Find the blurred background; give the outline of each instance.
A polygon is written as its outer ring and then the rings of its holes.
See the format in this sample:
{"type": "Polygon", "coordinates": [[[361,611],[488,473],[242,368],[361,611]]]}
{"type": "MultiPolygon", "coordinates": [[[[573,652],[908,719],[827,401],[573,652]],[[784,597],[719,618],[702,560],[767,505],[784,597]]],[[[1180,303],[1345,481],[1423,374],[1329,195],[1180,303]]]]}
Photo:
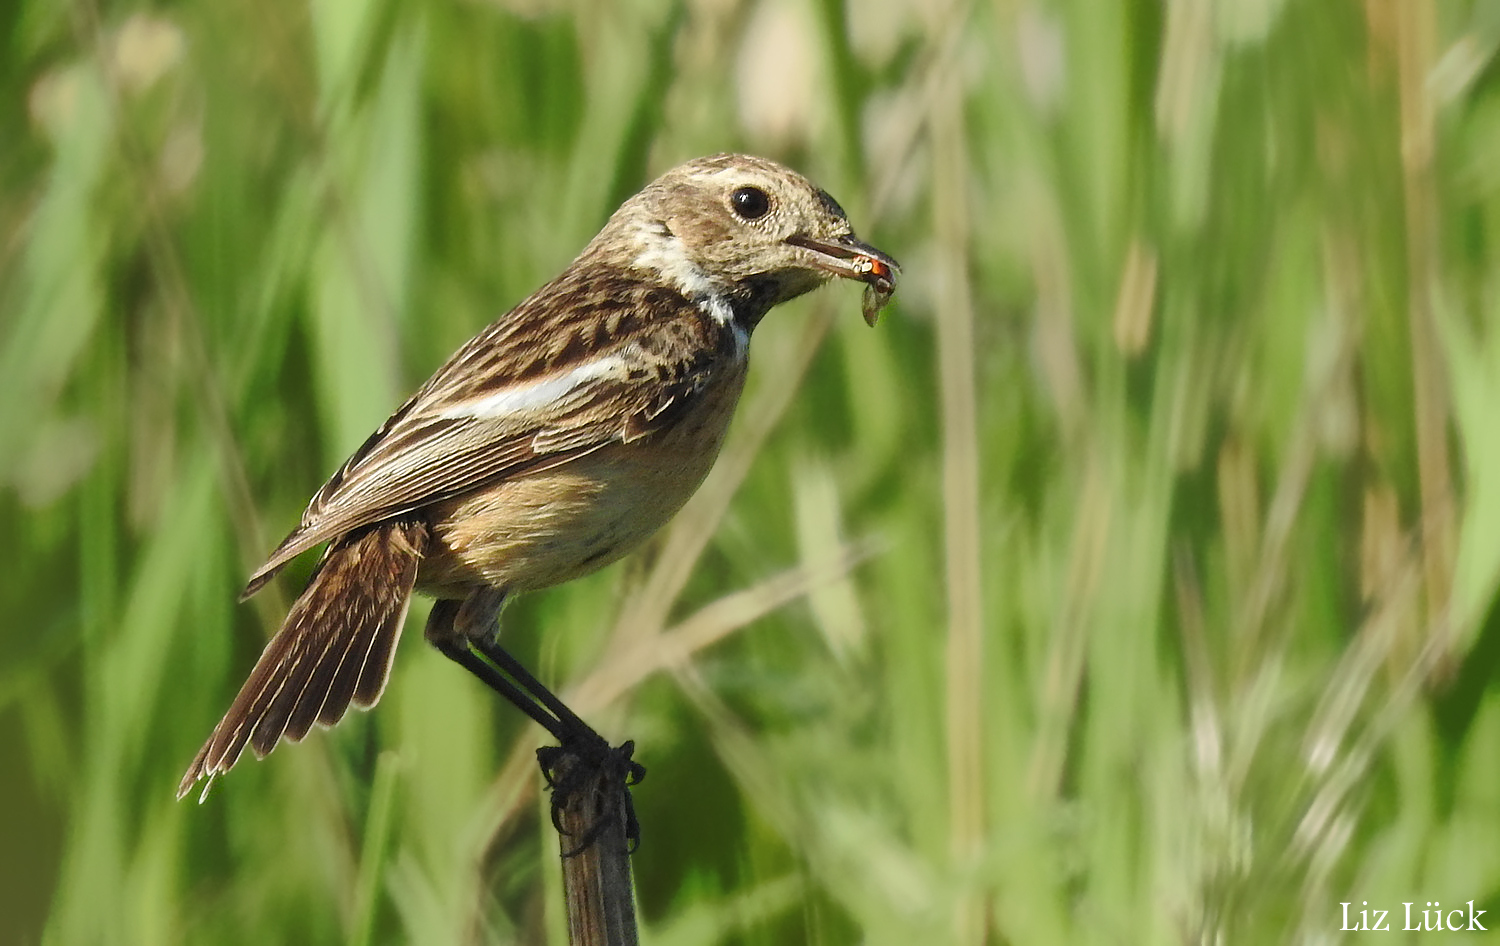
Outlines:
{"type": "Polygon", "coordinates": [[[611,738],[633,738],[650,777],[635,791],[644,840],[634,860],[646,943],[1325,943],[1350,938],[1341,904],[1401,911],[1404,901],[1500,911],[1500,8],[1484,0],[691,0],[256,0],[14,0],[0,5],[0,722],[0,938],[4,943],[564,943],[556,847],[532,754],[542,734],[422,642],[419,602],[382,705],[232,772],[203,804],[172,800],[178,778],[238,687],[312,563],[243,606],[235,595],[323,479],[457,345],[564,267],[618,203],[662,170],[699,154],[740,149],[790,162],[840,199],[861,235],[903,261],[906,280],[876,331],[861,324],[857,286],[833,287],[775,311],[758,330],[752,381],[718,470],[669,531],[627,563],[510,608],[506,641],[611,738]]]}

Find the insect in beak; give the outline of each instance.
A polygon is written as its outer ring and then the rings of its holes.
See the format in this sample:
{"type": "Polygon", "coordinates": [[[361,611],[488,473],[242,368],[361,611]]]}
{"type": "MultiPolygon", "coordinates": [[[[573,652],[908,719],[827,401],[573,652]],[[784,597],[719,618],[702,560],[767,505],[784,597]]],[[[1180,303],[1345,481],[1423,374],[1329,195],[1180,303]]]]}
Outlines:
{"type": "Polygon", "coordinates": [[[862,313],[865,320],[872,328],[877,322],[880,310],[887,304],[895,290],[900,268],[895,259],[849,235],[837,240],[824,240],[795,234],[786,242],[814,251],[814,265],[839,277],[857,280],[866,283],[862,301],[862,313]]]}

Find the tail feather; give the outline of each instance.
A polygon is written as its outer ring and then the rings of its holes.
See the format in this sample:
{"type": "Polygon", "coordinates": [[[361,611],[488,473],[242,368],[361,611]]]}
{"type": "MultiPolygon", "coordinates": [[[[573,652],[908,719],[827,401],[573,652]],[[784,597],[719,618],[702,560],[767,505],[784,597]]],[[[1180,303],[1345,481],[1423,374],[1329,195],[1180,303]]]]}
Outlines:
{"type": "Polygon", "coordinates": [[[403,605],[384,617],[382,621],[369,621],[344,645],[342,654],[327,654],[320,660],[289,713],[285,735],[289,740],[300,741],[316,722],[331,726],[343,717],[350,704],[351,688],[343,679],[352,673],[357,676],[358,668],[366,658],[375,638],[387,635],[386,624],[403,624],[406,609],[403,605]],[[326,707],[328,719],[322,718],[326,707]]]}
{"type": "MultiPolygon", "coordinates": [[[[358,669],[358,677],[353,679],[353,687],[347,698],[355,706],[365,710],[371,707],[380,699],[388,680],[396,642],[396,635],[376,635],[363,663],[358,669]]],[[[404,622],[407,610],[403,607],[399,621],[404,622]]],[[[325,706],[325,712],[320,714],[320,721],[327,723],[325,706]]],[[[342,693],[336,680],[335,691],[342,693]]]]}
{"type": "Polygon", "coordinates": [[[179,785],[178,798],[184,797],[198,780],[223,774],[233,767],[248,744],[259,758],[268,754],[283,737],[297,742],[317,723],[332,725],[341,719],[351,704],[365,709],[373,705],[382,693],[416,580],[417,568],[429,535],[424,523],[400,520],[375,525],[335,541],[216,729],[194,759],[179,785]]]}
{"type": "MultiPolygon", "coordinates": [[[[317,720],[326,703],[330,709],[330,724],[341,718],[350,701],[334,699],[332,685],[344,666],[363,661],[375,637],[399,632],[411,589],[371,587],[363,580],[384,578],[352,562],[345,562],[359,584],[345,584],[334,592],[314,597],[299,623],[315,631],[302,637],[309,649],[290,663],[284,678],[265,706],[249,740],[252,747],[260,757],[270,752],[282,737],[299,742],[317,720]],[[400,595],[399,602],[389,600],[392,593],[400,595]]],[[[349,546],[346,555],[353,556],[357,546],[349,546]]]]}

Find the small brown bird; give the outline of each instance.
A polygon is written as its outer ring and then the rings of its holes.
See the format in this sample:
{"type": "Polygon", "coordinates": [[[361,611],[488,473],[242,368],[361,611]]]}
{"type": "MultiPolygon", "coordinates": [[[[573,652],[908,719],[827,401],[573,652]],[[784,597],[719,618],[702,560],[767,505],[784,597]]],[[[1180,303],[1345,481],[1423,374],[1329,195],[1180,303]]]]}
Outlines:
{"type": "Polygon", "coordinates": [[[625,203],[565,271],[463,346],[357,450],[313,497],[298,526],[251,577],[241,599],[252,595],[297,555],[329,543],[308,584],[179,785],[178,797],[232,768],[247,745],[262,758],[284,737],[299,741],[315,723],[333,726],[351,706],[371,708],[383,691],[413,590],[436,597],[424,633],[429,642],[522,708],[562,741],[598,737],[500,647],[498,616],[507,595],[554,586],[614,562],[656,532],[694,493],[716,458],[745,379],[750,333],[768,310],[838,276],[866,282],[864,313],[870,325],[896,286],[897,262],[856,238],[839,204],[800,175],[767,159],[725,153],[688,162],[668,172],[625,203]]]}

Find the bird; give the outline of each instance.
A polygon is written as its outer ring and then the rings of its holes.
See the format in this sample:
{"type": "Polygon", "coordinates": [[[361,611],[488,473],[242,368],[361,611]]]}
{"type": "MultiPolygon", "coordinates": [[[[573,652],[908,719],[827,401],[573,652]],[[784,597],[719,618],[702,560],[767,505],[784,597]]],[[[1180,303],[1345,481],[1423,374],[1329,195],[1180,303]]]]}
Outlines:
{"type": "Polygon", "coordinates": [[[623,203],[566,269],[462,346],[346,460],[309,501],[299,523],[251,576],[240,598],[248,600],[298,555],[327,545],[312,574],[226,712],[181,779],[177,798],[231,770],[247,747],[262,759],[283,739],[299,741],[315,726],[336,725],[351,707],[371,709],[383,694],[414,591],[435,598],[423,634],[430,644],[518,706],[562,741],[600,738],[499,645],[500,610],[509,597],[554,586],[603,568],[642,544],[677,512],[700,485],[717,457],[746,378],[751,333],[770,309],[839,277],[865,283],[864,316],[871,327],[894,291],[900,268],[895,259],[858,239],[837,201],[794,170],[760,157],[725,152],[673,167],[623,203]]]}

